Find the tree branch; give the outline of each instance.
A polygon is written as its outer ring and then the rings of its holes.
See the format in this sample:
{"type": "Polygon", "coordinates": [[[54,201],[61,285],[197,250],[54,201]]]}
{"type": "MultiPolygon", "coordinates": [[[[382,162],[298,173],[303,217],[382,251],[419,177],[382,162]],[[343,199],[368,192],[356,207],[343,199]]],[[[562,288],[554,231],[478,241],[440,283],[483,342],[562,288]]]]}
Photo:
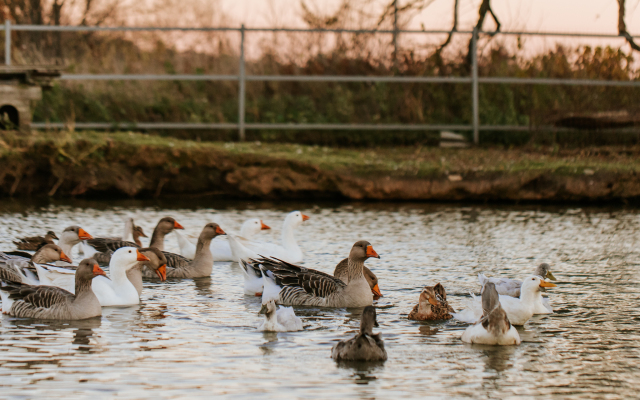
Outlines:
{"type": "Polygon", "coordinates": [[[436,51],[436,52],[440,53],[451,41],[453,35],[458,29],[458,10],[459,0],[454,0],[454,16],[453,25],[451,30],[446,40],[436,51]]]}
{"type": "Polygon", "coordinates": [[[628,32],[626,28],[626,24],[624,19],[625,17],[625,0],[618,0],[619,9],[618,18],[618,25],[619,35],[625,38],[633,50],[640,51],[640,45],[636,44],[632,36],[628,32]]]}

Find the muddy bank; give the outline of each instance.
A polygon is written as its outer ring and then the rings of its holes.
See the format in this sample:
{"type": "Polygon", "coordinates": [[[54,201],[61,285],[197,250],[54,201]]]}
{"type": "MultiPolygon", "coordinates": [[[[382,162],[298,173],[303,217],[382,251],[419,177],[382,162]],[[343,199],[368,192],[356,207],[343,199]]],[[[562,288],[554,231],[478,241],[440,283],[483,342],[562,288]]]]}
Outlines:
{"type": "Polygon", "coordinates": [[[76,196],[97,197],[156,197],[213,195],[240,198],[281,199],[310,199],[325,198],[363,200],[514,201],[623,201],[640,198],[640,178],[635,170],[614,171],[610,170],[582,171],[578,173],[552,172],[543,169],[512,171],[464,171],[455,173],[436,171],[426,176],[404,176],[392,170],[368,170],[364,173],[345,164],[338,168],[314,165],[304,161],[304,155],[298,156],[298,160],[259,154],[227,151],[223,148],[190,142],[143,139],[131,135],[122,137],[62,135],[26,137],[4,136],[0,143],[0,196],[27,197],[45,196],[58,197],[76,196]]]}

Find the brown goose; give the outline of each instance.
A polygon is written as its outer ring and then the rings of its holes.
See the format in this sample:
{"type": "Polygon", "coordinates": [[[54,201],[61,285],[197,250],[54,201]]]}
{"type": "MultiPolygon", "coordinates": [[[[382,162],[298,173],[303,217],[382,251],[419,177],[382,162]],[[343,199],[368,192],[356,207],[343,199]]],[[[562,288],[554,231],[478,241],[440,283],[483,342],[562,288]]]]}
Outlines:
{"type": "Polygon", "coordinates": [[[388,357],[382,340],[379,334],[373,334],[372,327],[378,327],[375,308],[371,305],[364,308],[361,321],[360,332],[351,339],[341,341],[333,347],[331,355],[334,360],[339,361],[385,361],[388,357]]]}
{"type": "Polygon", "coordinates": [[[264,283],[263,298],[270,299],[275,299],[278,304],[287,305],[303,305],[327,307],[364,307],[373,304],[373,298],[370,286],[363,274],[364,261],[371,257],[380,258],[368,241],[358,241],[353,246],[348,257],[347,284],[335,277],[319,271],[298,266],[275,259],[263,259],[243,264],[255,270],[259,268],[264,272],[264,283]]]}
{"type": "Polygon", "coordinates": [[[13,242],[19,250],[36,251],[41,247],[47,244],[55,244],[53,240],[55,239],[58,240],[57,235],[52,231],[48,231],[44,237],[40,236],[20,238],[16,241],[13,242]]]}
{"type": "Polygon", "coordinates": [[[446,295],[444,287],[439,283],[432,287],[425,286],[420,295],[418,304],[415,305],[412,311],[408,314],[408,319],[421,321],[424,320],[436,320],[451,319],[452,317],[451,313],[456,311],[450,306],[446,300],[446,295]]]}
{"type": "MultiPolygon", "coordinates": [[[[378,279],[376,275],[368,268],[365,265],[363,268],[363,273],[369,285],[374,296],[374,300],[378,300],[379,298],[383,296],[380,291],[378,284],[378,279]]],[[[348,269],[348,258],[346,258],[336,265],[333,275],[337,278],[341,280],[346,284],[348,284],[348,277],[347,273],[348,269]]]]}
{"type": "Polygon", "coordinates": [[[149,258],[149,261],[141,261],[134,267],[126,271],[126,275],[129,280],[134,286],[141,296],[143,285],[142,279],[143,275],[142,271],[145,266],[155,273],[161,281],[166,281],[167,264],[167,260],[164,254],[160,250],[153,248],[143,248],[138,250],[144,255],[149,258]]]}
{"type": "Polygon", "coordinates": [[[39,285],[39,281],[36,268],[34,264],[41,264],[50,263],[58,261],[63,261],[71,263],[71,259],[64,253],[60,247],[54,244],[48,244],[43,246],[29,258],[20,256],[10,255],[0,252],[0,279],[27,284],[39,285]]]}
{"type": "MultiPolygon", "coordinates": [[[[210,248],[210,244],[212,240],[219,235],[227,234],[215,223],[208,223],[203,229],[198,239],[195,257],[191,260],[177,254],[167,252],[163,252],[167,261],[166,278],[196,278],[210,276],[212,271],[213,263],[213,257],[210,248]]],[[[149,269],[145,268],[142,275],[147,278],[153,277],[153,273],[149,269]]]]}
{"type": "Polygon", "coordinates": [[[55,286],[37,286],[3,280],[3,285],[0,289],[0,294],[2,298],[2,312],[15,317],[63,320],[77,320],[101,316],[101,306],[91,287],[92,279],[96,276],[106,274],[93,259],[85,259],[80,263],[75,276],[75,294],[55,286]]]}

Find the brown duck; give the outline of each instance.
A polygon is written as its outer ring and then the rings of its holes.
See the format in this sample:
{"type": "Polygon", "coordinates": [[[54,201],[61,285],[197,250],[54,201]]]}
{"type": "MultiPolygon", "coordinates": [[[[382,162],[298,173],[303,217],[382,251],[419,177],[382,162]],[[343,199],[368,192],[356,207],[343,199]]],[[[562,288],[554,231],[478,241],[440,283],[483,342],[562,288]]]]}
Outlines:
{"type": "Polygon", "coordinates": [[[446,295],[444,287],[439,283],[432,287],[425,286],[420,295],[418,304],[415,305],[412,311],[408,314],[408,319],[421,321],[424,320],[440,320],[451,319],[452,315],[455,311],[448,303],[446,300],[446,295]]]}

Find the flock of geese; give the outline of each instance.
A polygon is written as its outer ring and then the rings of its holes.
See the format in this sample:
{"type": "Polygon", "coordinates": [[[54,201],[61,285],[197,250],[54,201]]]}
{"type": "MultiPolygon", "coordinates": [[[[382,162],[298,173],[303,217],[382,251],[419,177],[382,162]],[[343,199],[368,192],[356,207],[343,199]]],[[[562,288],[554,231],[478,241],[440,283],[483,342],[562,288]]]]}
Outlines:
{"type": "MultiPolygon", "coordinates": [[[[195,245],[177,231],[185,228],[172,217],[164,217],[156,224],[148,247],[143,248],[140,237],[148,237],[132,218],[126,220],[122,237],[94,237],[79,226],[69,226],[58,236],[50,230],[44,237],[29,237],[16,240],[17,251],[0,252],[0,292],[3,313],[16,317],[63,320],[76,320],[100,316],[102,307],[139,305],[144,279],[175,279],[210,277],[215,261],[239,262],[244,278],[243,290],[246,295],[261,296],[264,319],[257,328],[264,331],[296,331],[304,329],[292,306],[364,308],[359,333],[350,339],[341,341],[332,348],[332,357],[337,360],[358,361],[383,361],[388,357],[380,334],[373,334],[373,328],[378,326],[374,301],[382,297],[376,275],[363,264],[368,258],[381,258],[368,241],[360,240],[353,245],[348,256],[336,265],[333,275],[296,265],[303,261],[303,254],[295,238],[295,229],[310,218],[299,211],[292,211],[284,220],[281,244],[260,241],[257,237],[259,232],[270,228],[259,219],[250,219],[244,222],[238,235],[228,234],[216,223],[205,224],[195,245]],[[165,235],[175,232],[181,254],[167,252],[164,247],[165,235]],[[75,266],[70,256],[76,244],[85,258],[75,266]],[[214,239],[225,234],[228,240],[214,239]],[[108,275],[101,267],[108,267],[108,275]]],[[[456,313],[447,300],[445,289],[440,283],[423,289],[417,303],[407,316],[414,321],[455,319],[471,324],[460,337],[463,342],[493,345],[518,345],[521,341],[515,325],[523,325],[535,314],[548,314],[553,312],[546,297],[541,293],[555,285],[545,279],[555,280],[548,264],[543,263],[523,281],[504,278],[491,278],[479,273],[480,297],[472,296],[466,308],[456,313]]]]}

